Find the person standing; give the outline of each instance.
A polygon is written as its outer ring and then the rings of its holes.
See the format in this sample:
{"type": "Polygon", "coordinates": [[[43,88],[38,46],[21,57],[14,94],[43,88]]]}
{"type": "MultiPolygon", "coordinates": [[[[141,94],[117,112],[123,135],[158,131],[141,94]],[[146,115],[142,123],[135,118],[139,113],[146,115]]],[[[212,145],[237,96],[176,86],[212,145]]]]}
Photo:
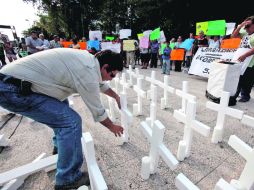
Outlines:
{"type": "MultiPolygon", "coordinates": [[[[181,72],[181,68],[182,64],[183,61],[176,60],[178,61],[174,61],[175,69],[176,72],[181,72]]],[[[175,45],[174,49],[179,49],[182,43],[182,38],[183,37],[179,36],[176,43],[175,44],[175,45]]]]}
{"type": "Polygon", "coordinates": [[[151,40],[151,59],[150,68],[157,68],[158,56],[159,44],[157,40],[153,40],[152,42],[151,40]]]}
{"type": "Polygon", "coordinates": [[[28,54],[29,55],[36,53],[42,50],[41,46],[43,46],[43,44],[42,40],[38,38],[37,32],[33,31],[31,32],[31,36],[26,38],[26,43],[28,54]]]}
{"type": "Polygon", "coordinates": [[[166,46],[163,52],[162,57],[163,61],[162,70],[162,74],[166,74],[169,75],[170,73],[170,61],[171,47],[170,49],[169,44],[170,43],[166,42],[166,46]]]}
{"type": "Polygon", "coordinates": [[[39,34],[39,38],[41,39],[43,43],[42,47],[45,51],[45,49],[49,49],[50,48],[50,44],[48,40],[46,38],[45,40],[44,34],[40,33],[42,34],[39,34]]]}
{"type": "Polygon", "coordinates": [[[18,60],[6,66],[0,70],[0,106],[12,112],[23,115],[48,126],[53,130],[55,137],[53,138],[54,148],[58,154],[55,189],[58,190],[76,189],[83,185],[89,185],[89,177],[87,173],[81,172],[81,168],[83,161],[82,147],[81,143],[82,131],[82,121],[80,115],[70,107],[64,100],[73,93],[79,93],[90,111],[95,122],[99,122],[117,137],[123,135],[123,128],[113,123],[108,117],[107,113],[100,100],[100,92],[101,92],[115,99],[119,108],[121,108],[119,95],[114,92],[104,81],[112,80],[118,72],[121,72],[123,68],[121,55],[108,50],[100,52],[94,56],[87,51],[82,51],[70,48],[56,48],[37,53],[18,60]]]}
{"type": "MultiPolygon", "coordinates": [[[[249,50],[243,54],[238,58],[238,61],[242,62],[248,57],[252,55],[254,55],[254,16],[251,16],[247,18],[240,24],[239,24],[232,34],[231,37],[235,38],[236,37],[241,37],[240,49],[241,48],[248,48],[249,50]]],[[[239,81],[237,91],[235,95],[235,101],[238,96],[241,92],[241,98],[237,101],[242,102],[247,102],[249,101],[251,97],[250,96],[251,90],[254,84],[254,57],[253,57],[243,75],[241,75],[239,81]]]]}
{"type": "Polygon", "coordinates": [[[55,35],[53,36],[53,40],[50,41],[50,47],[51,49],[56,48],[62,48],[62,45],[60,44],[60,40],[59,36],[55,35]]]}

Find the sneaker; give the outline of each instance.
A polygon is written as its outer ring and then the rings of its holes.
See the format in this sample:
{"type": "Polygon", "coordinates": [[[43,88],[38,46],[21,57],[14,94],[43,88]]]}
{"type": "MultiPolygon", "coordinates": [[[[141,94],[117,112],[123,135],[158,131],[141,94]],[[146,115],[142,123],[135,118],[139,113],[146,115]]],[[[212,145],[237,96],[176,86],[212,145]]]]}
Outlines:
{"type": "Polygon", "coordinates": [[[58,150],[56,146],[54,146],[52,153],[52,155],[54,155],[58,154],[58,150]]]}
{"type": "Polygon", "coordinates": [[[82,176],[77,180],[75,182],[64,185],[55,185],[55,190],[67,190],[78,189],[79,187],[84,185],[89,186],[90,184],[89,176],[87,172],[82,172],[82,176]]]}

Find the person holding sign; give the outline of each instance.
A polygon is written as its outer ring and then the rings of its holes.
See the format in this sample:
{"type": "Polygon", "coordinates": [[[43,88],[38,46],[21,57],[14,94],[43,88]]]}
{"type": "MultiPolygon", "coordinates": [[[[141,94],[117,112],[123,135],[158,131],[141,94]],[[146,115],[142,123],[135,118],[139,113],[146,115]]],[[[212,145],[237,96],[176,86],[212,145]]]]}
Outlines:
{"type": "MultiPolygon", "coordinates": [[[[238,58],[238,61],[242,62],[248,57],[252,55],[254,55],[254,16],[252,16],[247,18],[240,24],[239,24],[232,34],[231,37],[235,38],[236,37],[240,37],[241,39],[240,47],[238,48],[248,48],[249,50],[238,58]]],[[[250,96],[251,90],[254,84],[254,57],[253,57],[243,75],[240,76],[240,79],[238,85],[237,91],[235,95],[235,98],[237,98],[241,91],[241,97],[238,102],[246,102],[250,100],[250,96]]]]}
{"type": "MultiPolygon", "coordinates": [[[[183,61],[176,60],[175,62],[174,60],[175,70],[177,72],[181,72],[181,65],[183,61]]],[[[175,44],[174,50],[175,49],[181,48],[180,47],[182,43],[182,38],[183,37],[179,36],[176,43],[175,44]]]]}
{"type": "Polygon", "coordinates": [[[192,47],[192,52],[193,56],[195,55],[199,47],[208,47],[208,40],[205,38],[204,33],[201,29],[199,32],[199,36],[197,40],[196,38],[195,40],[192,47]]]}
{"type": "Polygon", "coordinates": [[[169,44],[170,43],[166,42],[166,46],[164,50],[163,51],[162,57],[163,61],[162,70],[162,74],[165,74],[169,75],[170,73],[170,59],[171,47],[170,49],[169,44]]]}
{"type": "Polygon", "coordinates": [[[70,48],[56,48],[37,53],[15,61],[11,64],[7,65],[0,70],[0,106],[12,112],[20,114],[47,125],[53,130],[55,137],[53,141],[58,154],[55,190],[76,189],[83,185],[89,185],[89,177],[87,173],[81,171],[83,159],[81,139],[82,135],[82,120],[79,114],[64,101],[67,97],[74,93],[79,93],[90,111],[95,122],[99,122],[117,137],[123,135],[123,128],[110,120],[100,100],[100,92],[101,92],[115,99],[121,109],[120,98],[105,82],[113,79],[117,73],[123,70],[122,59],[121,55],[108,50],[99,52],[95,56],[86,51],[81,51],[70,48]]]}

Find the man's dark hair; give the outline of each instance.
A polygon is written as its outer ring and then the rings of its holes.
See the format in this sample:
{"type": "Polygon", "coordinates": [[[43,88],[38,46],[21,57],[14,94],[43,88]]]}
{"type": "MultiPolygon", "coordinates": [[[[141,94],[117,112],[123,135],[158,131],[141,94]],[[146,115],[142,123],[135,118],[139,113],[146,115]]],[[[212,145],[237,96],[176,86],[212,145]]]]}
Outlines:
{"type": "Polygon", "coordinates": [[[118,53],[113,52],[110,50],[103,50],[105,51],[101,51],[95,54],[95,56],[98,60],[100,64],[100,68],[104,67],[103,66],[103,65],[108,64],[109,66],[107,69],[108,72],[116,70],[118,71],[122,71],[123,69],[123,60],[122,56],[118,53]]]}
{"type": "Polygon", "coordinates": [[[245,21],[249,21],[249,19],[252,23],[253,25],[254,23],[254,16],[249,16],[251,17],[247,17],[245,20],[245,21]]]}

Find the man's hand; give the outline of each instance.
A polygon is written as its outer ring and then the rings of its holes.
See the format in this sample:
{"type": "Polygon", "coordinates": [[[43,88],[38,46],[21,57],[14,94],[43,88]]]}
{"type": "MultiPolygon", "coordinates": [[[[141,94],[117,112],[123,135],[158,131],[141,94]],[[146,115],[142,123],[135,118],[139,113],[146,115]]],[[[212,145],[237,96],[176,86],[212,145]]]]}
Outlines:
{"type": "Polygon", "coordinates": [[[245,60],[247,56],[245,54],[241,56],[240,56],[237,60],[241,62],[245,62],[243,61],[245,60]]]}
{"type": "Polygon", "coordinates": [[[120,138],[123,133],[123,129],[124,130],[121,126],[113,124],[114,125],[112,125],[109,127],[108,128],[111,132],[115,134],[116,138],[118,135],[120,138]]]}
{"type": "Polygon", "coordinates": [[[113,124],[111,120],[108,118],[107,118],[99,123],[101,123],[101,124],[108,128],[111,132],[115,134],[116,138],[118,135],[120,138],[121,134],[123,134],[123,130],[124,130],[121,126],[113,124]]]}

